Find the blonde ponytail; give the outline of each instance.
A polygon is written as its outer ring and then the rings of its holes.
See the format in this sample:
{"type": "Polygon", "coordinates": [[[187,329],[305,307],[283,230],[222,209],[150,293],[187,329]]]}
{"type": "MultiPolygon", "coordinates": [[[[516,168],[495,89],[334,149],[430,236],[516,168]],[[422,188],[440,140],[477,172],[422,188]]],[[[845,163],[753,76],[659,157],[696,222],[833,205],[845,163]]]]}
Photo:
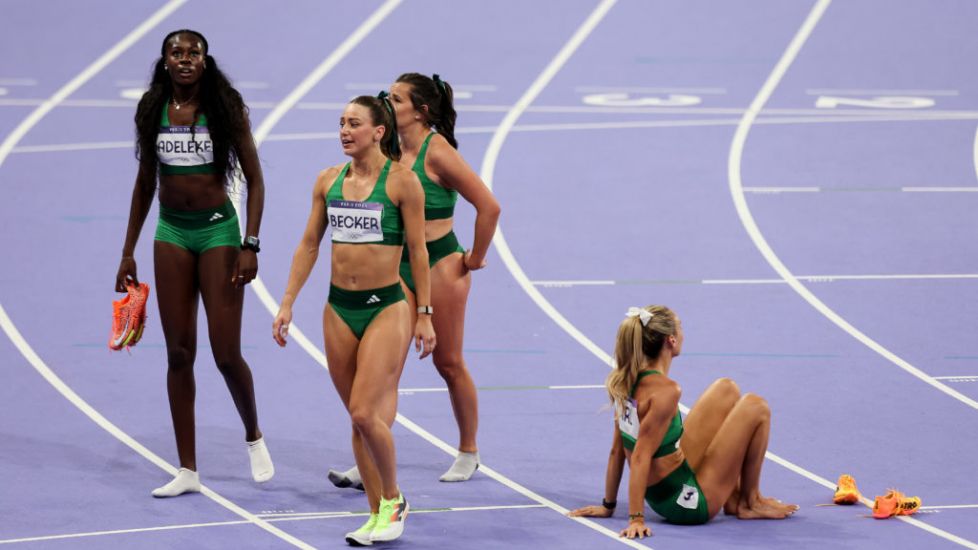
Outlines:
{"type": "Polygon", "coordinates": [[[651,318],[645,315],[646,323],[639,315],[630,315],[620,324],[617,335],[615,350],[615,367],[608,376],[605,384],[612,402],[620,411],[628,399],[646,360],[653,359],[659,355],[666,337],[675,334],[675,316],[668,307],[655,305],[641,308],[651,314],[651,318]]]}

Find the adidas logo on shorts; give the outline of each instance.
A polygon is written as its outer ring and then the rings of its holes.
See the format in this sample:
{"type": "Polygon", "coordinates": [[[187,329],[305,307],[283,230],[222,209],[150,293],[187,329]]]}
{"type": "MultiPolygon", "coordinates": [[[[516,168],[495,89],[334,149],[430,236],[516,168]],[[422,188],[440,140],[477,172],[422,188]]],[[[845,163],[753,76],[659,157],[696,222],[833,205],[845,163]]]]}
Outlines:
{"type": "Polygon", "coordinates": [[[208,221],[214,222],[212,221],[218,220],[224,217],[222,214],[215,212],[209,219],[208,221]]]}
{"type": "Polygon", "coordinates": [[[381,301],[380,298],[375,295],[371,295],[366,302],[366,303],[370,304],[377,303],[381,301]]]}

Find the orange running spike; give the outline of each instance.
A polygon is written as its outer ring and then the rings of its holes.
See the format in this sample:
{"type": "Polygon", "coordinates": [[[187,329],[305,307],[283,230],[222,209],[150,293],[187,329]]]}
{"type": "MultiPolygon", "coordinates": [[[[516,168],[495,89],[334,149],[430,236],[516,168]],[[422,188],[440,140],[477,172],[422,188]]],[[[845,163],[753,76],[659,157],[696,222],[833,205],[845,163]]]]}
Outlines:
{"type": "Polygon", "coordinates": [[[876,497],[874,502],[873,511],[873,517],[877,519],[885,519],[897,514],[899,510],[900,504],[905,498],[902,493],[891,488],[885,495],[876,497]]]}
{"type": "Polygon", "coordinates": [[[917,496],[912,497],[907,497],[900,500],[898,507],[897,515],[911,515],[917,512],[920,508],[922,504],[921,499],[917,496]]]}
{"type": "Polygon", "coordinates": [[[109,344],[109,348],[116,351],[133,346],[138,342],[142,335],[146,314],[146,304],[150,289],[146,283],[140,283],[139,285],[131,284],[127,286],[127,295],[119,300],[113,301],[113,321],[109,344]]]}
{"type": "Polygon", "coordinates": [[[834,504],[846,505],[850,505],[859,501],[861,495],[860,494],[853,477],[844,473],[839,478],[833,500],[834,504]]]}

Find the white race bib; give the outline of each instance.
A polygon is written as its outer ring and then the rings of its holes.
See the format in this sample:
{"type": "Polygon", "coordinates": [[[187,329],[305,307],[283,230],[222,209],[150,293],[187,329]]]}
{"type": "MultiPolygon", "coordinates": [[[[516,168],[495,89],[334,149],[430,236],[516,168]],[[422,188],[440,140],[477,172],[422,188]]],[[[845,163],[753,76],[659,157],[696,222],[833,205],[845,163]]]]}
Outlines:
{"type": "Polygon", "coordinates": [[[381,226],[381,217],[384,206],[380,203],[340,200],[332,200],[328,202],[327,215],[329,223],[332,230],[332,238],[333,242],[356,243],[383,242],[383,232],[381,226]]]}
{"type": "Polygon", "coordinates": [[[195,127],[193,135],[189,126],[160,127],[156,143],[157,155],[161,163],[170,166],[197,166],[212,163],[214,159],[213,146],[207,127],[195,127]]]}
{"type": "Polygon", "coordinates": [[[636,401],[633,399],[627,399],[623,410],[619,409],[618,414],[618,422],[619,430],[634,440],[637,440],[639,433],[639,421],[636,401]]]}
{"type": "Polygon", "coordinates": [[[676,503],[680,506],[687,509],[696,509],[698,505],[699,491],[694,487],[684,484],[682,490],[677,499],[676,503]]]}

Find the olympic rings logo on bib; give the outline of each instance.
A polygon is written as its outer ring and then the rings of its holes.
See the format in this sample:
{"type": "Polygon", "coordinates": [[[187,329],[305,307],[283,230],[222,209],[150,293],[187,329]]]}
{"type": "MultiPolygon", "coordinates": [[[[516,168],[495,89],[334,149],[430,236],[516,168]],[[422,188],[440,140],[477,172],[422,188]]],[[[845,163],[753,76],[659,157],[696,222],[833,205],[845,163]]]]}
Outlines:
{"type": "Polygon", "coordinates": [[[327,211],[328,222],[332,230],[332,238],[333,242],[356,243],[383,242],[383,234],[381,222],[383,207],[382,203],[339,200],[329,200],[327,211]]]}

